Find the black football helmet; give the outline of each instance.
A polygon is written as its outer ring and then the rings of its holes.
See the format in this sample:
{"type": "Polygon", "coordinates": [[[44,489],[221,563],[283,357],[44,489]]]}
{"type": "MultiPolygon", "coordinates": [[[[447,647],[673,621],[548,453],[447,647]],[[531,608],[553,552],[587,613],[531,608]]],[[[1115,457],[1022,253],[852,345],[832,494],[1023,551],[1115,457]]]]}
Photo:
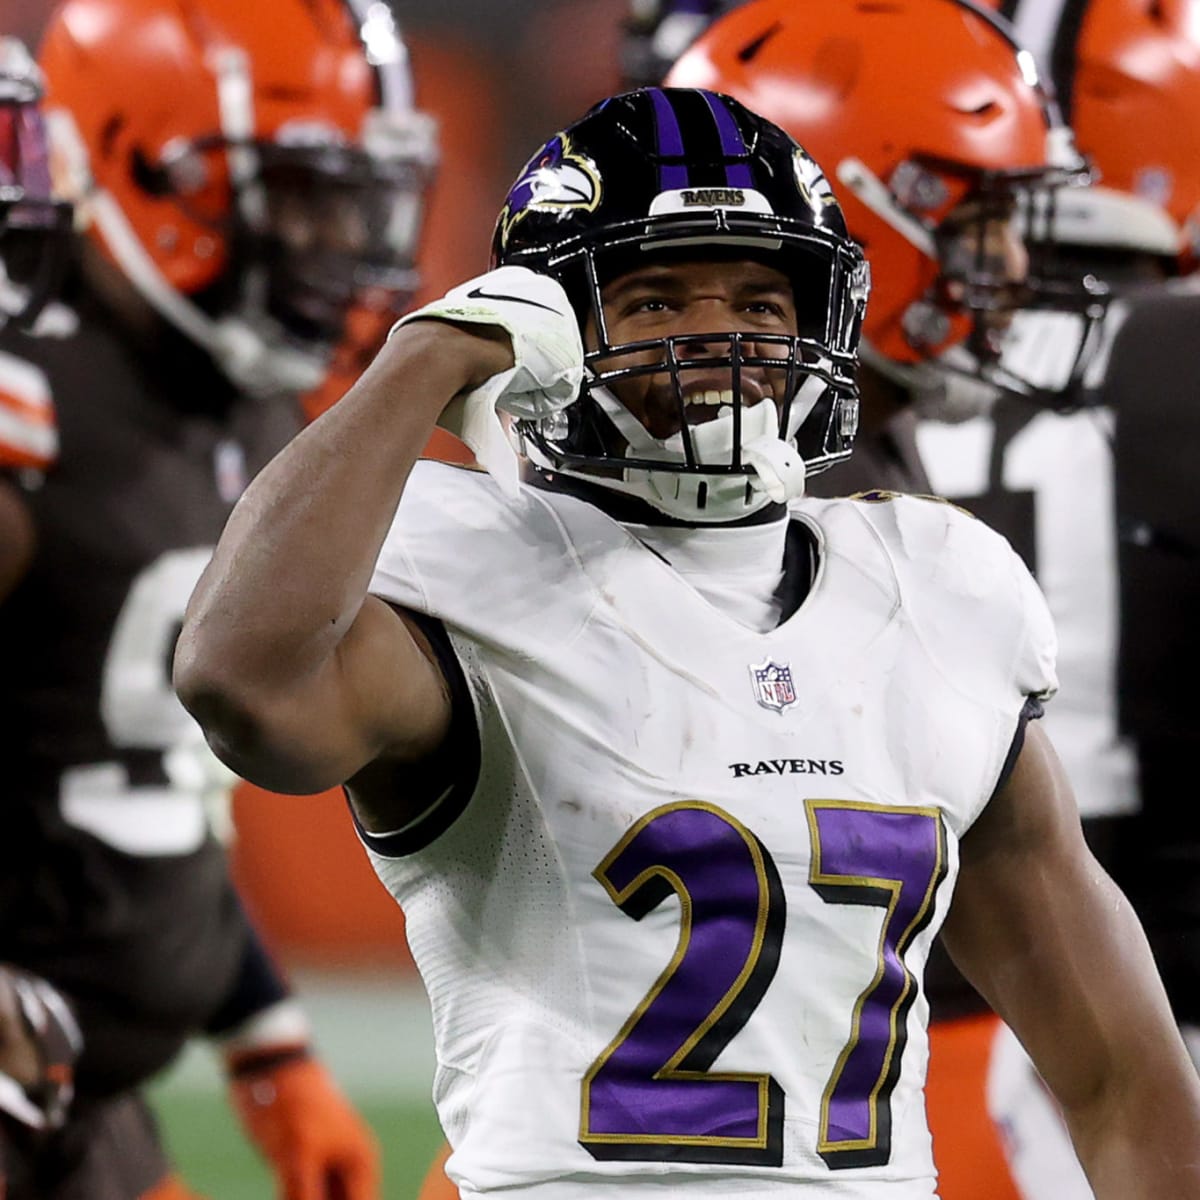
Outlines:
{"type": "Polygon", "coordinates": [[[13,37],[0,37],[0,266],[0,326],[9,321],[24,325],[32,323],[56,287],[67,255],[73,208],[52,195],[47,138],[39,103],[42,93],[41,75],[22,42],[13,37]]]}
{"type": "Polygon", "coordinates": [[[600,103],[537,151],[513,184],[495,227],[492,266],[520,265],[554,277],[566,289],[583,329],[592,320],[598,344],[585,352],[585,377],[578,400],[553,417],[516,422],[529,461],[543,470],[576,476],[640,497],[672,517],[701,522],[732,521],[766,506],[768,498],[751,484],[756,470],[743,453],[754,441],[769,452],[786,450],[812,475],[849,456],[857,424],[856,352],[869,288],[869,271],[859,247],[848,236],[840,208],[818,164],[782,130],[727,96],[698,89],[648,88],[625,93],[600,103]],[[722,353],[698,363],[688,355],[684,336],[615,345],[609,338],[600,293],[606,282],[646,262],[673,259],[757,259],[790,278],[798,317],[797,335],[728,333],[717,340],[722,353]],[[715,368],[730,370],[732,394],[741,395],[740,372],[749,366],[787,374],[782,390],[754,407],[723,406],[718,419],[689,425],[685,399],[689,371],[715,368]],[[670,377],[679,411],[680,432],[664,442],[653,438],[616,398],[611,388],[621,380],[646,375],[670,377]]]}

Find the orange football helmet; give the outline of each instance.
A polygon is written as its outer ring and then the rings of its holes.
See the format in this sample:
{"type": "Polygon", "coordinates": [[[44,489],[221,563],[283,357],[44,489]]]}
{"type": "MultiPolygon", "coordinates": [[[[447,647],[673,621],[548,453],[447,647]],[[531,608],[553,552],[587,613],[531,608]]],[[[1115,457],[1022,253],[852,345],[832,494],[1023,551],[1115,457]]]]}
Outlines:
{"type": "Polygon", "coordinates": [[[63,0],[50,19],[40,52],[56,165],[78,205],[86,230],[158,312],[207,349],[236,383],[249,388],[306,388],[318,382],[348,307],[372,288],[394,293],[401,305],[415,288],[415,254],[423,201],[435,155],[432,121],[413,107],[406,53],[386,4],[359,0],[357,12],[339,0],[63,0]]]}
{"type": "Polygon", "coordinates": [[[1186,252],[1193,266],[1200,257],[1200,0],[1070,0],[1054,11],[1040,0],[988,0],[1012,19],[1016,32],[1050,71],[1064,115],[1074,128],[1080,150],[1094,162],[1104,185],[1139,196],[1162,206],[1184,230],[1186,252]]]}
{"type": "Polygon", "coordinates": [[[666,77],[668,85],[705,87],[730,94],[783,127],[825,166],[842,203],[850,233],[864,248],[872,268],[873,287],[863,333],[877,357],[894,364],[915,364],[965,345],[974,364],[994,364],[999,354],[994,315],[1039,300],[1057,306],[1086,308],[1093,299],[1031,276],[1025,281],[986,246],[988,228],[1004,227],[1016,208],[1047,237],[1056,186],[1086,180],[1086,170],[1037,75],[1034,58],[1015,44],[1004,21],[964,0],[808,0],[754,0],[718,20],[685,53],[666,77]],[[979,226],[965,238],[967,212],[979,226]],[[1039,294],[1039,283],[1055,296],[1039,294]]]}

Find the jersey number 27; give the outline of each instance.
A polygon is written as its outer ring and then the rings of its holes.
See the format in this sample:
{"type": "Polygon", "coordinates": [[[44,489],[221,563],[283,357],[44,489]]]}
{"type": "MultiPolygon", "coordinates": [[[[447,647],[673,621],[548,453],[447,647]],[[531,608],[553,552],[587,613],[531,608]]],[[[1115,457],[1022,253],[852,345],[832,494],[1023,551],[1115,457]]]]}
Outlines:
{"type": "MultiPolygon", "coordinates": [[[[674,893],[680,902],[680,933],[675,953],[657,981],[582,1079],[580,1143],[595,1159],[781,1165],[785,1093],[770,1073],[710,1071],[713,1062],[751,1017],[777,972],[786,921],[786,897],[771,855],[754,834],[728,813],[708,803],[684,802],[661,806],[634,824],[593,873],[622,912],[638,921],[674,893]]],[[[932,916],[937,888],[946,874],[946,840],[940,814],[935,808],[891,807],[851,801],[807,800],[805,806],[812,843],[810,885],[826,903],[876,906],[884,911],[874,975],[849,1013],[851,1031],[822,1094],[817,1152],[831,1170],[885,1164],[891,1153],[891,1094],[899,1078],[906,1040],[907,1014],[918,990],[904,953],[932,916]]]]}

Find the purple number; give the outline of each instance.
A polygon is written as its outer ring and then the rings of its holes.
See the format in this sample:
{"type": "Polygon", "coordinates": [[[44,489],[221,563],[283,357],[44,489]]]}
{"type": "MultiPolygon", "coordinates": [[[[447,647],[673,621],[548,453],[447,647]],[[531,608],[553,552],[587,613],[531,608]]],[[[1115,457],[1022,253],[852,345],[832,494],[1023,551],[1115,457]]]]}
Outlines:
{"type": "MultiPolygon", "coordinates": [[[[656,983],[583,1079],[580,1142],[596,1159],[660,1160],[767,1165],[781,1165],[784,1095],[770,1074],[709,1072],[712,1063],[749,1018],[775,975],[786,917],[786,902],[775,864],[758,839],[732,816],[699,801],[657,808],[635,824],[593,873],[624,913],[638,921],[674,892],[681,902],[681,928],[676,952],[656,983]]],[[[886,1164],[892,1147],[890,1098],[900,1074],[908,1013],[919,987],[902,959],[914,937],[933,917],[935,892],[946,874],[946,834],[937,808],[891,807],[851,801],[809,800],[805,803],[813,850],[809,883],[826,903],[876,906],[884,909],[874,977],[853,1005],[851,1033],[823,1093],[817,1151],[831,1170],[886,1164]]]]}
{"type": "Polygon", "coordinates": [[[773,861],[754,835],[727,813],[697,801],[661,806],[636,823],[593,873],[622,911],[638,921],[674,892],[681,903],[681,927],[676,953],[654,986],[585,1076],[582,1085],[581,1143],[595,1159],[656,1160],[774,1165],[782,1163],[783,1094],[770,1074],[709,1072],[709,1067],[754,1011],[776,971],[787,906],[773,861]]]}
{"type": "Polygon", "coordinates": [[[945,831],[937,808],[895,808],[855,802],[806,800],[813,847],[810,883],[826,903],[881,906],[886,911],[878,945],[876,974],[855,1003],[850,1037],[824,1090],[817,1150],[832,1169],[879,1165],[888,1162],[891,1146],[890,1096],[899,1078],[906,1039],[907,1015],[919,987],[902,959],[913,938],[932,918],[936,890],[946,873],[945,831]]]}

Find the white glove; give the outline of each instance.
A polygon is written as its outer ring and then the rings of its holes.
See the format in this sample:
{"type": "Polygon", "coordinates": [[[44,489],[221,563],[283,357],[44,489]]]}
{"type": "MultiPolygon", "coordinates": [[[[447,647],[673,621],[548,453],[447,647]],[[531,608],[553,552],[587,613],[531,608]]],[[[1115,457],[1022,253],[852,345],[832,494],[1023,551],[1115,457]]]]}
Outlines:
{"type": "Polygon", "coordinates": [[[496,413],[498,409],[517,418],[534,420],[549,416],[570,404],[578,394],[583,372],[583,350],[577,319],[559,282],[523,267],[505,266],[450,289],[446,296],[400,318],[390,332],[414,320],[433,318],[459,323],[498,325],[510,335],[516,365],[496,375],[449,407],[438,423],[460,437],[472,450],[478,462],[508,491],[516,491],[517,461],[496,413]]]}

